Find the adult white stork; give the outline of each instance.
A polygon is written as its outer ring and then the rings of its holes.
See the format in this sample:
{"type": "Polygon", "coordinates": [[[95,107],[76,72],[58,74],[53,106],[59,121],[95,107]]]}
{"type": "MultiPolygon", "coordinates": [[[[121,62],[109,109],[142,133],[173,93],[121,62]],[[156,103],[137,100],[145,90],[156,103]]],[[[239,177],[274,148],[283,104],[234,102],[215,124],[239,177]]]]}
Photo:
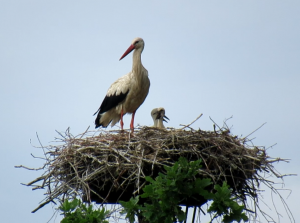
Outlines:
{"type": "Polygon", "coordinates": [[[148,72],[143,66],[141,60],[141,55],[144,48],[144,40],[141,38],[135,38],[132,43],[129,47],[121,57],[120,60],[122,59],[132,51],[134,50],[133,54],[133,58],[132,71],[125,75],[120,78],[113,83],[108,90],[106,95],[99,109],[95,113],[94,115],[98,113],[95,123],[96,128],[101,127],[99,126],[106,127],[111,123],[111,126],[113,126],[120,121],[121,128],[123,131],[123,116],[127,113],[132,113],[132,117],[131,121],[130,126],[132,133],[134,129],[134,117],[136,111],[144,101],[148,94],[150,85],[150,81],[148,77],[148,72]]]}
{"type": "Polygon", "coordinates": [[[153,119],[154,123],[153,127],[161,128],[165,128],[164,123],[163,125],[163,121],[167,122],[166,118],[167,119],[169,120],[170,119],[166,116],[165,115],[165,109],[161,107],[159,108],[155,108],[151,111],[151,115],[153,119]]]}

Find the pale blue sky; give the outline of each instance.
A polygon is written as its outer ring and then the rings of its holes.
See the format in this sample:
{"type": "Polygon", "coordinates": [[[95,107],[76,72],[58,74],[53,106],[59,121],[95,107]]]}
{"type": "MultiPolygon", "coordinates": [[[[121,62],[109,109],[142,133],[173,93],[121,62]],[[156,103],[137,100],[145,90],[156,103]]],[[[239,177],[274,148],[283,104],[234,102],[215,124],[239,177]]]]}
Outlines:
{"type": "MultiPolygon", "coordinates": [[[[135,37],[142,37],[146,43],[142,58],[143,64],[148,71],[151,85],[149,94],[145,102],[136,113],[136,124],[145,125],[153,125],[150,113],[153,108],[163,106],[170,121],[166,126],[175,127],[192,122],[201,112],[203,116],[192,127],[207,130],[213,129],[209,116],[221,125],[224,119],[234,116],[228,123],[232,128],[233,133],[239,135],[247,135],[266,121],[265,126],[253,135],[254,144],[268,147],[276,143],[278,144],[267,152],[272,157],[291,158],[291,163],[274,165],[282,173],[299,173],[300,165],[299,147],[300,81],[300,2],[295,0],[286,1],[268,0],[235,1],[231,0],[200,1],[90,1],[64,0],[40,1],[0,0],[0,71],[1,77],[0,88],[2,153],[0,157],[0,167],[2,171],[0,190],[1,222],[47,222],[53,213],[51,206],[45,207],[35,214],[30,213],[44,197],[42,191],[34,191],[19,184],[29,182],[42,173],[13,168],[15,164],[38,167],[42,162],[32,158],[30,154],[42,156],[42,150],[33,147],[30,143],[37,146],[36,131],[44,145],[48,145],[57,135],[55,130],[62,131],[70,127],[73,134],[81,133],[89,126],[94,129],[94,114],[102,101],[110,84],[118,78],[131,70],[132,55],[118,61],[135,37]]],[[[285,187],[293,190],[292,195],[286,200],[294,215],[296,222],[300,222],[300,215],[298,208],[300,181],[298,176],[284,179],[285,187]]],[[[279,208],[283,218],[280,222],[288,222],[284,210],[279,208]]],[[[125,127],[129,128],[130,116],[125,116],[125,127]]],[[[274,207],[269,213],[276,218],[274,207]]],[[[271,192],[263,193],[266,198],[271,192]]],[[[283,198],[287,197],[288,193],[283,193],[283,198]]]]}

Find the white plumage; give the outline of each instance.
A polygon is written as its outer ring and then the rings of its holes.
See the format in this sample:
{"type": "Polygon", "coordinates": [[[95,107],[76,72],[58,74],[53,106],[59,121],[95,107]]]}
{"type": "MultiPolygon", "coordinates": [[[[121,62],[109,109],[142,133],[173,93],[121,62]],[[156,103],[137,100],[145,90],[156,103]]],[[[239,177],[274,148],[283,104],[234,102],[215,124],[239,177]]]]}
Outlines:
{"type": "Polygon", "coordinates": [[[163,121],[167,122],[166,119],[168,119],[169,121],[169,119],[165,114],[165,109],[161,107],[159,108],[155,108],[151,111],[151,115],[153,119],[154,124],[153,127],[161,128],[165,128],[164,123],[163,125],[163,121]]]}
{"type": "Polygon", "coordinates": [[[100,107],[94,115],[98,113],[97,117],[95,121],[96,128],[101,127],[99,126],[106,127],[111,123],[111,127],[121,120],[120,124],[123,131],[123,116],[127,113],[132,113],[132,117],[130,127],[133,132],[134,126],[134,117],[136,111],[144,101],[148,94],[150,85],[150,81],[148,77],[148,72],[143,66],[141,60],[141,54],[144,48],[144,42],[142,38],[135,38],[130,46],[122,56],[120,59],[121,60],[133,50],[133,60],[132,71],[125,75],[120,78],[113,83],[108,90],[106,95],[100,107]]]}

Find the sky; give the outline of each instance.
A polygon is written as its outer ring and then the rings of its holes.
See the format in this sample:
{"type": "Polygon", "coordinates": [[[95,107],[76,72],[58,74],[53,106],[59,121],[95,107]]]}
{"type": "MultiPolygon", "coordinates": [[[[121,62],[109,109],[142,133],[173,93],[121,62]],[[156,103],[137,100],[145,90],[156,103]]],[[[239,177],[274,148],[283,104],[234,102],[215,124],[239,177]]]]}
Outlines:
{"type": "MultiPolygon", "coordinates": [[[[221,126],[226,118],[233,117],[227,121],[232,133],[239,136],[246,136],[264,123],[263,127],[251,135],[254,145],[267,147],[269,157],[290,159],[288,163],[275,163],[274,167],[282,174],[299,174],[300,164],[299,148],[300,80],[299,72],[300,68],[300,1],[262,0],[240,1],[232,0],[198,1],[194,0],[188,1],[169,0],[163,1],[89,1],[67,0],[62,1],[14,0],[8,1],[0,0],[0,87],[1,123],[0,130],[2,146],[0,160],[0,167],[2,171],[0,190],[1,222],[48,222],[57,207],[50,204],[34,214],[30,213],[44,197],[42,190],[34,191],[20,183],[28,183],[43,173],[14,168],[16,164],[36,168],[42,166],[43,160],[33,158],[31,154],[42,158],[43,153],[39,146],[36,134],[44,146],[51,144],[58,135],[55,130],[63,132],[69,127],[73,135],[84,132],[88,126],[94,130],[94,113],[100,105],[110,85],[117,79],[131,70],[132,55],[119,59],[135,37],[142,37],[146,43],[142,56],[143,65],[148,70],[151,84],[148,96],[136,113],[135,124],[149,126],[153,124],[150,113],[153,108],[164,107],[170,120],[165,126],[177,128],[182,124],[190,124],[201,112],[203,116],[191,126],[196,129],[213,130],[211,118],[221,126]]],[[[281,179],[271,178],[281,189],[282,196],[292,211],[295,222],[300,222],[299,202],[300,194],[300,180],[298,175],[281,179]]],[[[279,222],[291,222],[279,200],[274,199],[281,216],[278,217],[272,204],[271,191],[261,187],[263,200],[271,205],[263,209],[279,222]]],[[[130,116],[124,118],[125,128],[129,128],[130,116]]],[[[50,220],[50,222],[60,222],[60,216],[50,220]]]]}

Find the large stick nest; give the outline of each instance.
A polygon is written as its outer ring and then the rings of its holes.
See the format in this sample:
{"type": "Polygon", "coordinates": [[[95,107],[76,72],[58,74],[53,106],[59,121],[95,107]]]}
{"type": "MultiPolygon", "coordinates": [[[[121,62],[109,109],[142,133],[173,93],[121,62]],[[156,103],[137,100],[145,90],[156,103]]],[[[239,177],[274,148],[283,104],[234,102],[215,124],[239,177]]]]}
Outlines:
{"type": "MultiPolygon", "coordinates": [[[[266,173],[271,173],[278,176],[272,165],[273,162],[281,161],[281,159],[271,159],[267,155],[264,147],[253,146],[247,138],[242,138],[232,135],[227,127],[212,131],[174,129],[160,129],[148,127],[142,127],[135,130],[134,137],[127,132],[112,131],[86,132],[75,137],[67,130],[64,134],[60,133],[61,137],[61,145],[43,147],[46,158],[46,164],[41,168],[44,172],[42,176],[27,184],[35,189],[43,188],[47,189],[46,198],[33,212],[50,202],[62,201],[78,195],[85,201],[101,203],[116,203],[120,200],[126,201],[142,192],[141,188],[145,185],[145,176],[151,176],[155,178],[159,172],[164,172],[164,165],[171,166],[181,157],[185,157],[190,161],[202,159],[202,167],[199,171],[198,176],[204,178],[211,178],[214,183],[221,184],[225,180],[233,189],[234,193],[244,204],[248,196],[256,202],[259,185],[264,180],[262,176],[266,173]],[[41,185],[34,185],[39,181],[41,185]]],[[[201,197],[194,197],[183,201],[181,205],[194,206],[200,206],[207,201],[201,197]]]]}

